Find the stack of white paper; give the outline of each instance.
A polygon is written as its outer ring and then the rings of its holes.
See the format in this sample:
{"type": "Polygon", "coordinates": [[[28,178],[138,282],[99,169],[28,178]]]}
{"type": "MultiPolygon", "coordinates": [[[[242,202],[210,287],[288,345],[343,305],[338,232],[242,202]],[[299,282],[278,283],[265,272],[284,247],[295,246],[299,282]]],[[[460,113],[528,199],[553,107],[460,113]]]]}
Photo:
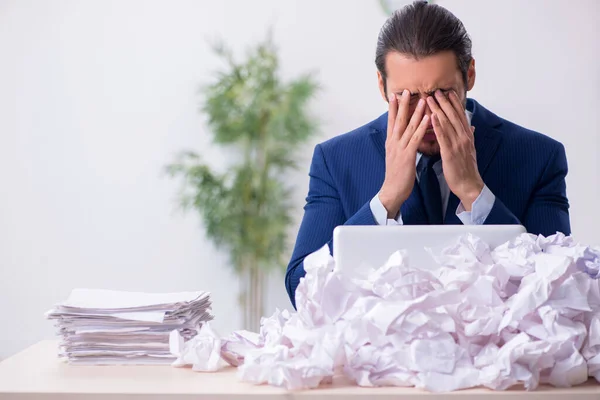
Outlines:
{"type": "Polygon", "coordinates": [[[46,313],[47,318],[55,320],[59,335],[62,337],[59,354],[71,363],[83,364],[171,364],[176,358],[169,352],[169,334],[175,330],[187,341],[196,335],[203,323],[212,319],[210,296],[209,292],[155,293],[143,293],[88,289],[74,289],[67,300],[46,313]]]}

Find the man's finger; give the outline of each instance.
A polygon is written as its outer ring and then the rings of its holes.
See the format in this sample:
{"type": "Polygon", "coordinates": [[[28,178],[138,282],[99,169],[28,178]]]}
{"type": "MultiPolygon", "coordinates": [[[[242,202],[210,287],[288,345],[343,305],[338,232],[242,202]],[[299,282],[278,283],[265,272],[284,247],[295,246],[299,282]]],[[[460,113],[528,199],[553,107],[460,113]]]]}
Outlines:
{"type": "Polygon", "coordinates": [[[408,123],[409,113],[409,109],[410,93],[406,88],[400,97],[398,101],[398,112],[395,123],[394,128],[394,132],[393,134],[397,141],[400,139],[406,129],[408,123]]]}
{"type": "Polygon", "coordinates": [[[435,134],[441,149],[442,148],[448,148],[450,143],[449,142],[448,137],[445,135],[444,130],[442,127],[437,113],[433,113],[431,116],[432,123],[435,134]]]}
{"type": "Polygon", "coordinates": [[[468,121],[462,104],[459,99],[457,94],[455,91],[451,91],[449,95],[449,98],[451,103],[457,112],[459,116],[461,122],[465,130],[466,131],[470,131],[470,125],[468,121]]]}
{"type": "Polygon", "coordinates": [[[388,96],[388,119],[387,132],[387,136],[386,140],[393,140],[393,132],[398,110],[398,100],[396,94],[393,93],[388,96]]]}
{"type": "Polygon", "coordinates": [[[408,143],[411,139],[415,131],[417,130],[425,112],[425,101],[421,98],[412,116],[408,125],[405,130],[400,139],[400,146],[404,148],[408,143]]]}
{"type": "Polygon", "coordinates": [[[452,125],[456,134],[461,134],[464,132],[465,128],[460,118],[459,114],[453,105],[446,96],[441,90],[436,90],[435,97],[439,105],[452,125]]]}
{"type": "Polygon", "coordinates": [[[418,147],[422,140],[428,128],[429,124],[429,116],[424,114],[417,129],[412,136],[407,146],[411,148],[415,151],[417,151],[418,147]]]}
{"type": "MultiPolygon", "coordinates": [[[[455,137],[454,129],[445,114],[436,101],[433,97],[428,97],[427,100],[428,105],[432,112],[432,113],[436,115],[437,119],[439,134],[436,131],[436,136],[443,135],[446,141],[447,142],[451,141],[453,137],[455,137]]],[[[432,117],[432,123],[434,120],[432,117]]]]}

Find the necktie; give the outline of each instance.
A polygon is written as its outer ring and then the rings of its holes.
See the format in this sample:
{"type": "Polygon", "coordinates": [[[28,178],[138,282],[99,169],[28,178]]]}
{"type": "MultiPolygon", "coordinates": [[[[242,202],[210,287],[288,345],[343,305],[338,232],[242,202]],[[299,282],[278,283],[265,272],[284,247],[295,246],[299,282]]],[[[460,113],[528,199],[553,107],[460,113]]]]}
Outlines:
{"type": "Polygon", "coordinates": [[[419,187],[423,200],[427,216],[428,216],[429,224],[435,225],[439,225],[443,224],[442,206],[441,193],[438,179],[435,171],[432,166],[442,158],[438,155],[430,156],[423,155],[421,158],[422,167],[419,179],[419,187]]]}

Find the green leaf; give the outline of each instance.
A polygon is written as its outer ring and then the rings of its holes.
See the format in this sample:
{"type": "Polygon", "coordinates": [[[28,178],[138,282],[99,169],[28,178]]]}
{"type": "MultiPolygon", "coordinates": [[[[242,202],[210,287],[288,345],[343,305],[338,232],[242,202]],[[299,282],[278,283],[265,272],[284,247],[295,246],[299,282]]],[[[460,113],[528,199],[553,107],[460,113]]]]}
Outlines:
{"type": "Polygon", "coordinates": [[[292,187],[285,181],[283,172],[296,167],[295,152],[317,132],[318,122],[309,112],[309,104],[320,88],[313,74],[305,74],[286,83],[280,79],[278,52],[270,35],[266,40],[249,50],[245,58],[238,62],[226,44],[216,40],[212,45],[215,54],[224,61],[224,68],[214,73],[212,81],[201,88],[201,111],[205,116],[215,144],[236,149],[232,154],[241,154],[240,159],[224,173],[218,174],[202,161],[201,155],[192,151],[182,152],[173,163],[164,168],[169,176],[182,179],[183,184],[178,199],[180,207],[196,210],[202,218],[207,236],[216,246],[229,253],[235,271],[240,272],[254,265],[264,269],[284,268],[287,242],[286,232],[291,221],[292,187]]]}

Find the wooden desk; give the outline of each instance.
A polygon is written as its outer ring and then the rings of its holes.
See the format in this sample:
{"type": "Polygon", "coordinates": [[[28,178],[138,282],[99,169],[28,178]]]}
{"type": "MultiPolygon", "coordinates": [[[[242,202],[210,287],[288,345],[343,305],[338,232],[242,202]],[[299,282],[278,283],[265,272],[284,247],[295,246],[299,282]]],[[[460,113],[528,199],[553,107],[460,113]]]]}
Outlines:
{"type": "Polygon", "coordinates": [[[325,385],[314,391],[288,392],[282,389],[268,386],[257,386],[237,381],[235,368],[227,368],[217,373],[198,373],[186,368],[175,368],[167,366],[71,366],[59,360],[56,355],[57,341],[43,341],[0,363],[0,399],[112,399],[193,399],[197,400],[214,399],[293,399],[298,398],[321,399],[392,399],[421,399],[428,398],[443,399],[447,397],[465,396],[470,400],[480,399],[575,400],[600,400],[600,383],[590,380],[587,384],[568,389],[542,387],[532,393],[517,389],[501,392],[495,392],[484,389],[474,389],[442,394],[435,394],[412,388],[363,388],[355,386],[343,378],[335,379],[333,385],[325,385]]]}

